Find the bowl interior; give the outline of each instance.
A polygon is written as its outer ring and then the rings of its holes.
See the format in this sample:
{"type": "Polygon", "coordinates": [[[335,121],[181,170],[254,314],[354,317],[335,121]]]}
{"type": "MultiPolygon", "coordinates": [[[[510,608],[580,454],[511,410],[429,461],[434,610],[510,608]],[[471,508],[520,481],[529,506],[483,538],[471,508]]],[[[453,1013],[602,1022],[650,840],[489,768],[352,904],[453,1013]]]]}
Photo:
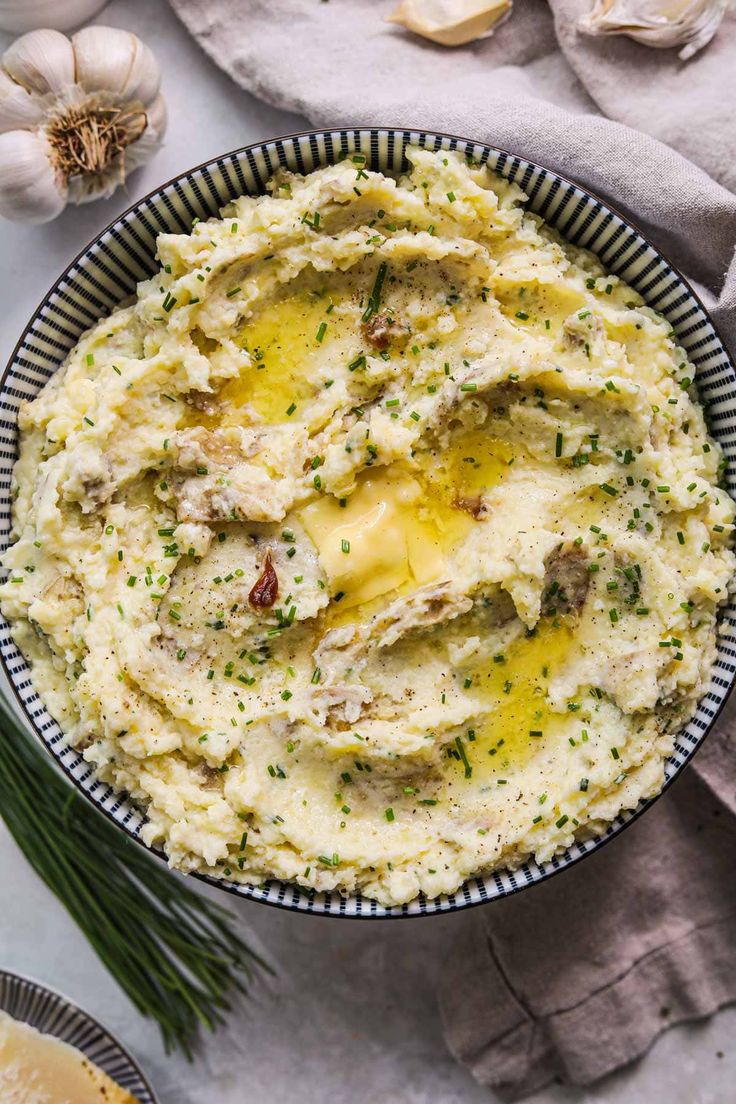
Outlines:
{"type": "Polygon", "coordinates": [[[44,1033],[75,1046],[95,1064],[143,1104],[156,1104],[155,1096],[133,1058],[107,1031],[99,1022],[66,998],[31,979],[0,970],[0,1010],[44,1033]]]}
{"type": "MultiPolygon", "coordinates": [[[[595,252],[606,267],[640,293],[648,305],[664,315],[696,367],[698,389],[713,434],[723,447],[728,463],[725,479],[732,494],[736,493],[736,372],[701,303],[677,271],[621,216],[581,188],[533,162],[478,143],[435,133],[381,129],[355,129],[301,134],[247,147],[184,174],[133,206],[82,252],[45,297],[20,341],[0,383],[0,489],[0,547],[7,546],[10,527],[10,478],[17,447],[17,412],[20,401],[37,395],[85,330],[135,291],[136,283],[156,271],[155,242],[159,232],[188,232],[195,219],[207,219],[237,195],[262,193],[267,180],[279,166],[305,174],[348,153],[363,152],[371,168],[397,173],[406,168],[405,150],[408,145],[459,150],[518,184],[529,197],[528,207],[545,218],[566,240],[595,252]]],[[[513,893],[570,865],[612,837],[649,804],[643,802],[637,810],[620,815],[600,838],[580,842],[543,865],[530,860],[515,871],[502,871],[470,880],[454,894],[430,900],[420,897],[405,906],[385,908],[366,898],[312,893],[273,880],[255,888],[217,879],[212,883],[245,897],[296,910],[333,915],[367,917],[421,915],[454,910],[513,893]]],[[[63,734],[34,691],[27,666],[3,620],[0,626],[0,656],[23,709],[44,742],[79,788],[129,834],[137,838],[145,818],[125,797],[98,781],[79,753],[65,744],[63,734]]],[[[718,638],[718,654],[710,685],[690,723],[679,733],[665,772],[667,785],[689,760],[712,725],[734,681],[736,640],[729,630],[718,638]]],[[[736,617],[736,608],[728,604],[722,612],[722,627],[728,629],[736,617]]]]}

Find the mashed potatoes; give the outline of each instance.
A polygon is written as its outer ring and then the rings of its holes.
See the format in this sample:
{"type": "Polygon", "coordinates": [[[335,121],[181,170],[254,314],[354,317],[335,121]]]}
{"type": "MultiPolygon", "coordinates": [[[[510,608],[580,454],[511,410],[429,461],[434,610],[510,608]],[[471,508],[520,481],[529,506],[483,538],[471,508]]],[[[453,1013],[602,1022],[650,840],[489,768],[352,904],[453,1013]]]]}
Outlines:
{"type": "Polygon", "coordinates": [[[455,890],[469,875],[518,864],[531,854],[543,860],[659,790],[673,734],[691,714],[713,664],[717,613],[735,567],[729,544],[735,505],[718,485],[720,450],[709,438],[692,384],[693,369],[664,321],[588,254],[572,248],[523,207],[520,189],[452,154],[413,151],[409,174],[397,181],[369,170],[359,156],[307,176],[279,175],[268,196],[241,199],[188,234],[159,237],[160,273],[138,287],[137,299],[88,331],[51,383],[20,414],[21,448],[14,481],[14,536],[1,603],[44,700],[98,774],[147,808],[146,841],[163,845],[174,865],[252,883],[277,876],[318,890],[361,891],[388,905],[455,890]]]}

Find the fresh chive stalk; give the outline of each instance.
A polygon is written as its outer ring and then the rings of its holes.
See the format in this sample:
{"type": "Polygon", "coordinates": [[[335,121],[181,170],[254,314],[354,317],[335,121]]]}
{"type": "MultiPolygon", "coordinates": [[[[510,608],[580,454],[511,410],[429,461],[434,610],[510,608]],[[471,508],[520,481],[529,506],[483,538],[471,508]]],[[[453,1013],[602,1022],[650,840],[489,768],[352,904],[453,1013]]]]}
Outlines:
{"type": "Polygon", "coordinates": [[[244,993],[259,969],[272,972],[269,966],[241,940],[233,927],[231,914],[185,885],[182,876],[174,874],[97,810],[59,771],[47,753],[0,697],[0,815],[31,866],[66,908],[103,963],[142,1015],[157,1021],[167,1052],[178,1048],[191,1058],[191,1046],[201,1027],[214,1030],[223,1019],[232,993],[244,993]]]}

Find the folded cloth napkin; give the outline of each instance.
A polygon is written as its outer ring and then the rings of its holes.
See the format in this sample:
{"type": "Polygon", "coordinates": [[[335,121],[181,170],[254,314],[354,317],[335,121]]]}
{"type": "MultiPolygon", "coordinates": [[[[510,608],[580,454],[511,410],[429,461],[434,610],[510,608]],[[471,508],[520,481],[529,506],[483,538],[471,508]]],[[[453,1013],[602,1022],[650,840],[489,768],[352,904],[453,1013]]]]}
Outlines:
{"type": "Polygon", "coordinates": [[[736,262],[736,111],[736,12],[727,15],[714,41],[687,63],[680,62],[674,50],[656,51],[625,38],[594,39],[577,33],[575,24],[593,0],[518,0],[512,16],[491,38],[450,51],[385,22],[395,0],[169,0],[173,8],[203,48],[241,86],[276,106],[302,113],[316,125],[349,126],[368,124],[434,129],[487,142],[520,153],[581,182],[630,215],[703,292],[724,337],[736,348],[736,262]]]}
{"type": "MultiPolygon", "coordinates": [[[[394,0],[170,0],[174,9],[211,57],[241,85],[277,106],[299,111],[319,126],[378,124],[439,130],[481,140],[522,154],[581,182],[622,208],[696,282],[731,350],[736,349],[736,64],[736,21],[727,16],[716,39],[691,61],[681,64],[674,51],[654,51],[625,39],[594,40],[577,34],[576,23],[590,0],[518,0],[513,16],[492,38],[454,50],[437,47],[383,21],[394,0]]],[[[448,1045],[476,1076],[511,1101],[557,1078],[584,1085],[640,1055],[668,1024],[708,1014],[736,997],[736,954],[732,932],[736,916],[736,711],[707,740],[692,765],[644,818],[578,866],[520,895],[479,910],[475,941],[449,959],[440,995],[448,1045]]]]}
{"type": "Polygon", "coordinates": [[[447,1042],[453,1054],[506,1100],[516,1100],[553,1080],[587,1085],[642,1053],[667,1026],[706,1015],[736,998],[736,954],[734,949],[736,842],[736,707],[730,706],[731,715],[705,743],[696,762],[651,809],[620,836],[570,870],[532,890],[482,910],[475,941],[453,950],[440,988],[440,1002],[447,1042]]]}

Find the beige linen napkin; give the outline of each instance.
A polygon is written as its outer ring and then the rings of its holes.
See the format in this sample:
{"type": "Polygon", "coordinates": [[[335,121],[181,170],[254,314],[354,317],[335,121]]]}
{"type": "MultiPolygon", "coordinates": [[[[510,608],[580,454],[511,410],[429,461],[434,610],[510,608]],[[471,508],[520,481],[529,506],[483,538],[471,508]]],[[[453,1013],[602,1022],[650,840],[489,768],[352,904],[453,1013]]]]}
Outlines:
{"type": "Polygon", "coordinates": [[[507,1100],[515,1100],[555,1079],[587,1085],[642,1053],[667,1026],[707,1015],[736,997],[736,880],[736,749],[733,740],[736,711],[732,705],[730,718],[708,739],[698,755],[698,770],[689,769],[653,807],[610,843],[568,871],[531,890],[482,910],[475,940],[468,946],[454,948],[441,985],[440,1000],[447,1042],[454,1055],[507,1100]]]}
{"type": "MultiPolygon", "coordinates": [[[[574,29],[590,0],[516,0],[514,15],[492,38],[453,51],[434,46],[382,21],[395,0],[169,0],[174,9],[211,57],[242,86],[278,106],[300,111],[316,125],[351,126],[370,124],[433,129],[486,141],[538,161],[592,188],[630,215],[698,286],[732,352],[736,346],[736,19],[728,16],[714,42],[687,64],[672,51],[654,51],[625,39],[591,40],[574,29]]],[[[556,1078],[584,1085],[640,1055],[668,1024],[706,1015],[736,997],[736,882],[736,711],[709,737],[693,764],[648,813],[594,855],[541,885],[477,911],[475,940],[452,952],[439,996],[449,1047],[477,1078],[513,1101],[556,1078]]]]}
{"type": "Polygon", "coordinates": [[[576,32],[575,25],[588,0],[516,0],[514,14],[491,38],[453,50],[434,45],[384,21],[395,0],[169,0],[173,8],[209,56],[240,85],[274,105],[303,113],[314,125],[351,126],[370,124],[433,129],[485,141],[531,158],[594,189],[636,220],[674,262],[705,289],[709,307],[719,296],[724,309],[714,314],[732,349],[736,344],[736,265],[728,282],[723,279],[734,259],[736,219],[736,11],[727,15],[713,43],[686,64],[679,61],[674,50],[656,51],[627,39],[591,39],[576,32]],[[669,142],[683,157],[661,142],[669,142]]]}

